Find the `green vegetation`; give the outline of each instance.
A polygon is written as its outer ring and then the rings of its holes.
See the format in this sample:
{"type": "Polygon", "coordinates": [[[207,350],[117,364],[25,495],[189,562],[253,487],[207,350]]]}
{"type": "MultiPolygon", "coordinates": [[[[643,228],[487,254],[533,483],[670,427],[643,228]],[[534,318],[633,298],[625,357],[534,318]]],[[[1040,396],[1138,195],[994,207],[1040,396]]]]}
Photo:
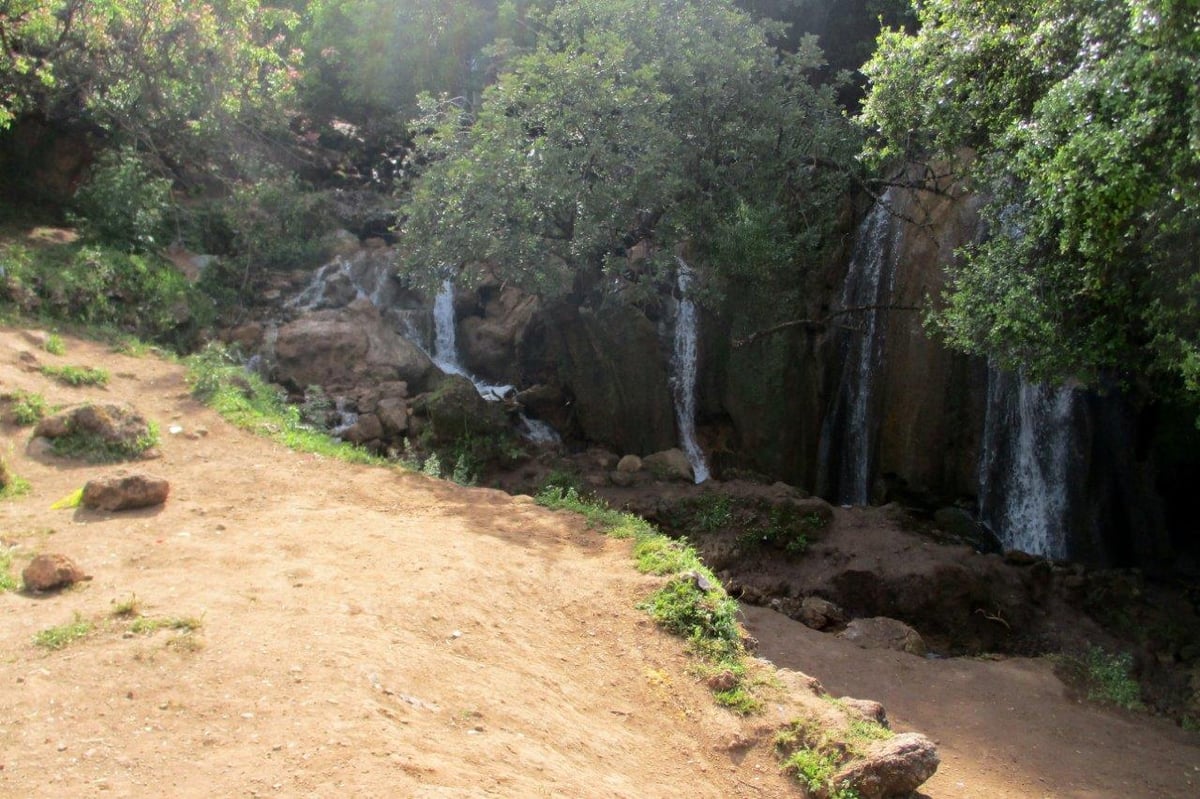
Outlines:
{"type": "Polygon", "coordinates": [[[47,404],[45,398],[39,393],[20,390],[7,394],[4,398],[9,402],[9,418],[16,424],[23,426],[35,424],[45,416],[47,411],[47,404]]]}
{"type": "Polygon", "coordinates": [[[873,729],[869,738],[856,738],[852,731],[846,743],[839,745],[831,742],[827,734],[802,721],[796,721],[776,734],[774,743],[776,751],[782,761],[784,770],[796,778],[806,790],[814,794],[827,796],[831,799],[859,799],[859,793],[851,786],[846,784],[834,785],[833,779],[837,772],[850,760],[862,754],[861,745],[865,740],[880,740],[890,736],[890,732],[878,725],[873,725],[889,735],[877,734],[873,729]]]}
{"type": "Polygon", "coordinates": [[[212,303],[196,289],[166,259],[151,253],[130,253],[124,245],[81,241],[30,246],[14,241],[0,241],[0,266],[6,278],[0,285],[0,298],[25,314],[57,323],[80,323],[90,328],[105,327],[177,347],[186,347],[192,342],[199,328],[213,319],[212,303]]]}
{"type": "Polygon", "coordinates": [[[0,500],[12,499],[26,495],[31,489],[31,485],[28,480],[24,478],[7,471],[7,466],[3,470],[5,479],[0,487],[0,500]]]}
{"type": "Polygon", "coordinates": [[[52,448],[56,454],[63,457],[83,459],[93,463],[107,463],[140,459],[146,451],[159,444],[159,431],[156,422],[149,422],[146,432],[132,439],[112,440],[88,431],[79,429],[72,429],[65,435],[52,439],[52,448]]]}
{"type": "Polygon", "coordinates": [[[507,281],[550,296],[599,279],[605,269],[615,276],[633,268],[619,284],[633,296],[646,291],[655,271],[676,269],[675,251],[686,244],[698,269],[708,266],[735,280],[793,271],[801,255],[809,259],[834,242],[836,197],[844,193],[859,140],[834,103],[833,91],[807,81],[822,57],[809,40],[795,54],[780,54],[769,42],[779,27],[755,20],[725,0],[671,0],[650,4],[635,0],[581,0],[557,5],[542,17],[536,46],[511,58],[475,108],[456,101],[424,99],[418,127],[419,163],[427,163],[404,210],[405,263],[413,280],[432,286],[460,265],[493,264],[507,281]],[[632,266],[623,259],[636,244],[648,249],[647,258],[632,266]]]}
{"type": "Polygon", "coordinates": [[[66,344],[60,335],[52,333],[47,336],[44,345],[44,350],[50,354],[61,356],[66,354],[66,344]]]}
{"type": "Polygon", "coordinates": [[[1101,647],[1093,646],[1087,652],[1084,658],[1085,677],[1089,700],[1106,704],[1112,704],[1128,710],[1144,710],[1139,684],[1133,674],[1133,659],[1129,653],[1109,653],[1101,647]]]}
{"type": "Polygon", "coordinates": [[[147,617],[139,615],[130,626],[130,632],[142,635],[149,635],[162,629],[176,630],[185,633],[191,633],[201,628],[202,620],[196,617],[181,617],[177,616],[165,617],[147,617]]]}
{"type": "Polygon", "coordinates": [[[114,601],[110,615],[114,618],[136,618],[140,616],[141,604],[135,594],[131,594],[129,598],[120,602],[114,601]]]}
{"type": "Polygon", "coordinates": [[[864,68],[872,83],[862,118],[872,133],[870,151],[881,163],[924,158],[943,159],[990,200],[984,214],[993,236],[963,251],[933,320],[951,345],[1038,378],[1077,378],[1095,386],[1118,374],[1142,388],[1200,396],[1200,278],[1195,266],[1194,243],[1200,235],[1200,148],[1196,147],[1197,103],[1200,98],[1200,4],[1141,0],[959,3],[952,0],[927,0],[916,7],[921,27],[914,33],[895,30],[881,34],[876,54],[864,68]]]}
{"type": "Polygon", "coordinates": [[[12,574],[12,550],[6,547],[0,546],[0,593],[15,591],[19,588],[19,582],[12,574]]]}
{"type": "Polygon", "coordinates": [[[108,372],[101,368],[84,367],[69,365],[58,366],[42,365],[39,370],[42,374],[55,380],[65,385],[76,387],[87,386],[102,386],[107,385],[109,378],[108,372]]]}
{"type": "Polygon", "coordinates": [[[93,623],[85,619],[77,612],[72,621],[61,625],[43,630],[36,633],[33,640],[35,645],[50,650],[60,650],[68,645],[89,635],[94,629],[93,623]]]}
{"type": "Polygon", "coordinates": [[[213,408],[234,425],[268,437],[294,450],[334,458],[351,463],[386,464],[386,459],[372,454],[359,447],[339,441],[322,432],[314,430],[303,422],[299,408],[288,404],[275,388],[268,385],[258,376],[243,369],[231,351],[219,345],[211,344],[203,350],[187,359],[188,377],[193,395],[213,408]]]}
{"type": "Polygon", "coordinates": [[[703,564],[694,548],[685,542],[671,539],[661,534],[653,525],[636,515],[616,510],[601,501],[582,497],[574,487],[563,488],[551,485],[543,489],[537,497],[538,503],[552,509],[565,509],[581,514],[591,527],[613,537],[634,539],[633,554],[639,570],[651,574],[674,576],[640,605],[665,629],[687,639],[690,648],[700,661],[697,671],[712,687],[716,701],[736,712],[747,714],[760,711],[763,703],[754,694],[755,685],[747,665],[741,629],[737,621],[738,604],[726,593],[713,573],[703,564]]]}

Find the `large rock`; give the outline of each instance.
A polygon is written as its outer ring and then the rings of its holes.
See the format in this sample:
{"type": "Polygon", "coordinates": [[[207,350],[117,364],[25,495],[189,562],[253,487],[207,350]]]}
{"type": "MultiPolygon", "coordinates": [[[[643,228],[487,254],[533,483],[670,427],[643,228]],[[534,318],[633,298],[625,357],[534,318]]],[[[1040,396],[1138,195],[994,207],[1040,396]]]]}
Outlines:
{"type": "MultiPolygon", "coordinates": [[[[121,456],[133,458],[146,449],[151,437],[150,424],[137,410],[127,403],[110,403],[92,403],[70,407],[40,421],[34,431],[34,438],[56,439],[73,438],[88,439],[102,448],[113,458],[121,456]]],[[[100,455],[94,447],[91,452],[100,455]]]]}
{"type": "Polygon", "coordinates": [[[907,652],[921,657],[926,654],[927,648],[919,633],[911,627],[898,620],[885,617],[872,617],[852,620],[838,637],[847,640],[865,649],[888,649],[907,652]]]}
{"type": "Polygon", "coordinates": [[[414,413],[428,419],[434,439],[441,443],[450,443],[472,436],[491,436],[507,432],[510,427],[507,417],[500,405],[483,399],[469,379],[459,375],[448,374],[436,391],[417,398],[412,405],[414,413]]]}
{"type": "Polygon", "coordinates": [[[426,354],[392,330],[369,300],[360,299],[343,308],[314,311],[281,327],[274,345],[274,365],[272,379],[301,391],[309,385],[345,387],[367,382],[406,381],[409,389],[417,392],[432,390],[440,380],[441,373],[426,354]]]}
{"type": "Polygon", "coordinates": [[[89,508],[108,511],[116,511],[151,507],[162,504],[166,501],[169,493],[169,483],[165,479],[142,474],[104,476],[90,480],[85,484],[82,499],[82,505],[89,508]]]}
{"type": "Polygon", "coordinates": [[[662,479],[675,480],[686,482],[694,482],[694,474],[693,469],[685,453],[675,447],[664,451],[650,454],[643,459],[644,466],[656,476],[662,479]]]}
{"type": "Polygon", "coordinates": [[[516,354],[519,343],[527,326],[539,307],[538,297],[525,294],[515,287],[508,286],[500,288],[484,287],[481,291],[483,316],[468,315],[459,322],[457,341],[461,360],[468,370],[492,380],[510,384],[516,382],[518,375],[516,354]]]}
{"type": "Polygon", "coordinates": [[[796,615],[797,619],[810,628],[818,630],[824,630],[844,624],[846,620],[846,615],[843,609],[830,601],[814,596],[804,598],[796,615]]]}
{"type": "MultiPolygon", "coordinates": [[[[616,451],[642,455],[670,448],[677,442],[673,403],[668,384],[667,362],[654,326],[642,312],[631,306],[615,303],[595,309],[577,307],[564,301],[536,315],[520,344],[521,385],[560,385],[573,412],[574,431],[583,438],[616,451]]],[[[538,413],[561,428],[551,414],[538,413]]]]}
{"type": "Polygon", "coordinates": [[[907,797],[937,772],[940,760],[933,742],[923,735],[916,733],[905,733],[877,743],[869,750],[864,758],[853,760],[831,779],[833,785],[850,785],[862,799],[889,799],[893,797],[907,797]]]}
{"type": "Polygon", "coordinates": [[[60,554],[40,554],[33,559],[22,572],[22,579],[26,590],[35,591],[48,591],[63,588],[78,582],[93,579],[69,558],[60,554]]]}

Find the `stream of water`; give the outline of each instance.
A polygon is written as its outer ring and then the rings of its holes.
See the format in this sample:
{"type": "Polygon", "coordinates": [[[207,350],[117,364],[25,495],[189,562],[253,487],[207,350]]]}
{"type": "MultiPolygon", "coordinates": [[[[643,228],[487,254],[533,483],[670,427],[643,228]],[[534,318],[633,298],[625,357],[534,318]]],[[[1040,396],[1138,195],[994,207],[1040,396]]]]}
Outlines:
{"type": "Polygon", "coordinates": [[[698,371],[699,337],[699,320],[697,310],[689,295],[692,279],[691,267],[681,258],[677,258],[679,267],[677,283],[680,296],[680,301],[675,325],[672,364],[672,381],[674,401],[682,448],[692,467],[696,484],[704,482],[711,477],[704,454],[697,441],[695,425],[696,403],[696,383],[698,371]]]}

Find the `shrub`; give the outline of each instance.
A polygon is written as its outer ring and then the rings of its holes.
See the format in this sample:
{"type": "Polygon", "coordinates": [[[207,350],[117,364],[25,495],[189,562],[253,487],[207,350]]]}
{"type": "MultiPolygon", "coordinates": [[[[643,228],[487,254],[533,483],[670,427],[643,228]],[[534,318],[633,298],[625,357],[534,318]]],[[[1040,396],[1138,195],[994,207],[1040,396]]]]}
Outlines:
{"type": "Polygon", "coordinates": [[[6,396],[9,403],[9,418],[16,424],[23,426],[35,424],[45,416],[47,411],[47,404],[45,398],[40,393],[17,390],[6,396]]]}
{"type": "Polygon", "coordinates": [[[133,252],[145,252],[165,245],[169,239],[174,207],[171,191],[172,182],[154,173],[133,148],[124,147],[102,153],[87,181],[79,189],[75,198],[76,212],[85,235],[90,239],[133,252]]]}
{"type": "Polygon", "coordinates": [[[86,367],[69,365],[59,366],[44,365],[40,369],[40,373],[65,385],[74,387],[87,386],[103,386],[108,383],[109,375],[107,371],[101,368],[86,367]]]}

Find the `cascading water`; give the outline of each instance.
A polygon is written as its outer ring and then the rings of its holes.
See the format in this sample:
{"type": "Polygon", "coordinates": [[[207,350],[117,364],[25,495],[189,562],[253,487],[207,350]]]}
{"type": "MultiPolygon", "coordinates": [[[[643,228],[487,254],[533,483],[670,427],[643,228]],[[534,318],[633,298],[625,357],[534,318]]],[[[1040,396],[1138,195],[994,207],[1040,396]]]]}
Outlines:
{"type": "MultiPolygon", "coordinates": [[[[483,398],[490,401],[500,401],[515,391],[514,386],[490,384],[470,373],[461,363],[457,347],[456,323],[454,305],[454,289],[451,280],[445,279],[435,299],[433,310],[434,320],[434,348],[431,356],[435,364],[445,372],[463,376],[470,380],[483,398]]],[[[561,439],[553,427],[539,420],[531,419],[521,412],[518,419],[518,431],[527,439],[534,443],[545,444],[561,444],[561,439]]]]}
{"type": "Polygon", "coordinates": [[[1073,422],[1078,400],[1076,392],[1069,388],[1030,383],[1022,377],[991,368],[988,377],[988,400],[980,468],[980,518],[997,536],[1006,549],[1015,549],[1039,556],[1062,559],[1069,556],[1068,535],[1070,504],[1068,493],[1069,478],[1074,473],[1073,422]]]}
{"type": "Polygon", "coordinates": [[[873,416],[875,375],[882,360],[884,338],[880,307],[884,305],[891,292],[895,268],[894,257],[901,226],[894,223],[890,211],[891,199],[890,190],[875,205],[860,226],[848,269],[841,300],[843,309],[862,308],[854,317],[862,320],[861,326],[845,341],[843,371],[830,423],[823,435],[822,460],[828,462],[830,442],[836,437],[831,426],[840,426],[841,444],[837,470],[837,493],[839,501],[846,504],[864,505],[869,503],[873,464],[874,422],[873,416]]]}
{"type": "Polygon", "coordinates": [[[689,297],[692,274],[691,268],[682,258],[678,258],[678,289],[681,297],[674,332],[674,346],[672,362],[674,400],[682,447],[692,467],[696,484],[709,480],[710,475],[703,452],[696,439],[695,426],[696,399],[695,388],[697,378],[699,325],[697,309],[689,297]]]}

